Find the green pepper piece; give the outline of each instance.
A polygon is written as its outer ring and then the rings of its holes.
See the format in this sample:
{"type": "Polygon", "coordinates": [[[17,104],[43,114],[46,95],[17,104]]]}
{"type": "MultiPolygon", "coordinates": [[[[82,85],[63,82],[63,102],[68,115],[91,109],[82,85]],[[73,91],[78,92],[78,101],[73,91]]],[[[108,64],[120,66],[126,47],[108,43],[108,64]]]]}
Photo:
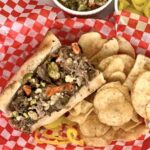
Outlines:
{"type": "Polygon", "coordinates": [[[34,73],[28,73],[24,75],[23,80],[24,85],[28,80],[32,78],[33,74],[34,73]]]}
{"type": "Polygon", "coordinates": [[[52,63],[48,64],[48,73],[49,77],[55,80],[58,80],[60,77],[59,69],[57,64],[54,62],[50,62],[52,63]]]}
{"type": "Polygon", "coordinates": [[[50,72],[49,70],[49,75],[52,79],[57,80],[60,78],[60,73],[56,71],[52,70],[50,72]]]}

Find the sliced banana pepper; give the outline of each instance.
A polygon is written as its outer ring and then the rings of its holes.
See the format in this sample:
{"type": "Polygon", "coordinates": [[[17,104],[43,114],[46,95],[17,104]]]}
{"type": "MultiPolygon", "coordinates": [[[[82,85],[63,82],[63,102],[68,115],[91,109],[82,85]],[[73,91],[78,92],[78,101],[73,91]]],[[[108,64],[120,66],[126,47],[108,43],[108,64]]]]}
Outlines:
{"type": "Polygon", "coordinates": [[[150,18],[150,1],[148,0],[119,0],[119,10],[127,10],[133,13],[139,14],[140,15],[144,15],[149,18],[150,18]]]}

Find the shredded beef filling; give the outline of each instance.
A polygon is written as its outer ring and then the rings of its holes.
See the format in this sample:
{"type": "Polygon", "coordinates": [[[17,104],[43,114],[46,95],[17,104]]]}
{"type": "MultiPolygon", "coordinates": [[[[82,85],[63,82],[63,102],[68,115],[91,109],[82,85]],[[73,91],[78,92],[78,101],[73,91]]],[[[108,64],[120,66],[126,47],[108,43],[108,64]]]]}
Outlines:
{"type": "Polygon", "coordinates": [[[23,84],[17,92],[9,106],[9,108],[12,112],[11,121],[13,125],[25,132],[29,132],[32,125],[38,121],[38,120],[46,115],[51,115],[52,112],[60,110],[65,107],[69,100],[71,96],[81,88],[81,86],[86,85],[88,80],[89,81],[95,76],[96,72],[92,65],[88,61],[86,58],[80,55],[73,52],[72,48],[68,46],[64,46],[59,49],[55,53],[50,55],[43,61],[41,65],[38,66],[34,73],[28,73],[24,76],[23,80],[23,84]]]}

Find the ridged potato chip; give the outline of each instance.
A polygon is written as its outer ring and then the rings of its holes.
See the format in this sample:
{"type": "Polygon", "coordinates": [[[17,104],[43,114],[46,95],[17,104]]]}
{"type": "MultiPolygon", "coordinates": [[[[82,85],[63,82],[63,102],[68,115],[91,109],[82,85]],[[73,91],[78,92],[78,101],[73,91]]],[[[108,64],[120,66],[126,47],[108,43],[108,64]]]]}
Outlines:
{"type": "Polygon", "coordinates": [[[123,61],[125,65],[125,70],[124,71],[127,75],[129,73],[133,66],[135,62],[135,61],[132,57],[125,54],[117,54],[119,55],[114,55],[106,58],[101,61],[98,67],[99,67],[100,70],[104,71],[114,59],[119,58],[123,61]]]}
{"type": "Polygon", "coordinates": [[[86,33],[82,35],[81,36],[78,42],[78,43],[82,49],[84,55],[88,58],[90,58],[94,55],[99,51],[100,51],[103,45],[107,40],[106,39],[102,39],[99,33],[97,32],[88,32],[90,33],[86,33]]]}
{"type": "Polygon", "coordinates": [[[97,147],[102,147],[106,146],[111,143],[114,138],[116,131],[114,131],[111,127],[103,136],[95,137],[87,137],[81,134],[82,139],[85,141],[86,145],[97,147]]]}
{"type": "Polygon", "coordinates": [[[125,73],[120,71],[115,71],[117,72],[112,73],[109,78],[108,81],[120,81],[122,84],[124,82],[126,78],[126,74],[125,73]]]}
{"type": "Polygon", "coordinates": [[[109,83],[108,83],[102,86],[98,91],[98,92],[105,89],[112,88],[119,90],[122,94],[124,94],[125,97],[127,101],[131,102],[131,99],[128,88],[124,86],[119,82],[111,82],[109,83]]]}
{"type": "Polygon", "coordinates": [[[119,55],[119,56],[123,61],[125,63],[125,67],[124,72],[127,76],[128,75],[134,65],[135,61],[136,60],[132,58],[132,57],[125,54],[121,54],[123,55],[119,55]]]}
{"type": "Polygon", "coordinates": [[[115,132],[116,131],[120,129],[120,126],[112,126],[112,128],[115,132]]]}
{"type": "Polygon", "coordinates": [[[116,131],[112,129],[114,128],[111,128],[102,136],[108,143],[112,142],[112,141],[114,138],[116,131]]]}
{"type": "Polygon", "coordinates": [[[146,113],[149,111],[146,112],[146,107],[150,102],[150,71],[146,71],[146,72],[140,74],[138,78],[136,80],[133,87],[131,95],[132,103],[135,110],[140,116],[146,119],[150,119],[148,116],[150,115],[146,113]]]}
{"type": "Polygon", "coordinates": [[[114,55],[118,53],[119,49],[118,41],[114,38],[110,40],[105,43],[104,44],[100,51],[91,58],[90,61],[96,66],[98,66],[99,62],[103,59],[110,56],[114,55]]]}
{"type": "Polygon", "coordinates": [[[110,79],[109,77],[114,73],[119,71],[122,72],[123,72],[125,67],[124,63],[122,59],[118,57],[117,57],[112,61],[111,61],[109,65],[108,65],[104,71],[104,76],[107,80],[111,80],[110,79]]]}
{"type": "Polygon", "coordinates": [[[67,117],[69,120],[77,123],[80,124],[84,123],[86,119],[90,114],[93,110],[93,104],[87,101],[84,100],[78,104],[69,112],[69,116],[67,117]]]}
{"type": "Polygon", "coordinates": [[[101,70],[99,71],[104,71],[106,68],[110,63],[113,59],[117,57],[117,55],[113,55],[113,56],[108,57],[104,59],[99,63],[98,68],[101,70]]]}
{"type": "Polygon", "coordinates": [[[131,120],[137,123],[140,122],[141,122],[141,118],[143,118],[137,114],[135,110],[134,109],[132,119],[131,120]]]}
{"type": "Polygon", "coordinates": [[[81,132],[81,134],[87,137],[98,137],[104,135],[110,128],[110,127],[100,122],[97,116],[93,111],[86,119],[86,121],[84,123],[79,125],[79,128],[81,132]]]}
{"type": "Polygon", "coordinates": [[[115,136],[115,140],[128,141],[135,140],[141,136],[143,134],[145,134],[149,132],[149,128],[144,125],[145,124],[141,124],[131,130],[127,132],[125,132],[125,131],[121,129],[116,132],[115,136]]]}
{"type": "Polygon", "coordinates": [[[117,89],[115,88],[108,88],[101,90],[101,88],[100,88],[97,93],[94,99],[94,108],[98,110],[101,108],[105,108],[107,106],[112,103],[112,101],[115,103],[123,103],[125,102],[125,98],[123,94],[117,89]]]}
{"type": "Polygon", "coordinates": [[[138,55],[137,56],[135,63],[128,76],[124,83],[125,87],[126,85],[131,91],[133,87],[135,81],[139,75],[140,74],[143,72],[150,70],[150,59],[147,57],[143,55],[140,54],[138,55]]]}
{"type": "Polygon", "coordinates": [[[146,105],[146,113],[148,120],[150,120],[150,103],[146,105]]]}
{"type": "Polygon", "coordinates": [[[94,99],[94,106],[98,113],[98,117],[100,121],[101,122],[110,126],[120,126],[129,121],[132,117],[133,113],[133,109],[131,105],[126,99],[124,95],[121,91],[116,88],[109,88],[107,89],[99,90],[94,99]]]}
{"type": "Polygon", "coordinates": [[[111,126],[120,126],[127,122],[131,119],[132,115],[132,111],[133,111],[131,104],[127,102],[123,103],[111,104],[112,105],[108,106],[104,109],[100,109],[99,112],[98,117],[101,122],[111,126]]]}
{"type": "Polygon", "coordinates": [[[135,122],[132,120],[130,120],[130,121],[126,123],[122,126],[121,127],[122,130],[126,131],[126,132],[131,130],[141,124],[142,120],[141,122],[139,121],[140,122],[135,122]]]}
{"type": "Polygon", "coordinates": [[[74,108],[69,111],[70,115],[75,116],[77,116],[81,114],[82,113],[86,113],[87,112],[92,108],[93,104],[87,101],[83,100],[83,101],[77,104],[74,108]]]}
{"type": "Polygon", "coordinates": [[[93,110],[93,108],[90,108],[86,113],[82,113],[77,116],[74,116],[70,115],[66,118],[69,118],[67,119],[73,122],[75,122],[79,124],[83,124],[87,118],[93,110]]]}
{"type": "Polygon", "coordinates": [[[119,81],[123,83],[125,81],[126,77],[129,73],[133,66],[135,61],[132,57],[125,54],[121,54],[119,55],[114,55],[106,58],[101,61],[98,67],[100,70],[101,71],[104,73],[104,78],[105,76],[106,80],[111,81],[119,81]],[[122,74],[120,73],[121,71],[122,73],[122,74]]]}
{"type": "Polygon", "coordinates": [[[129,43],[131,42],[129,42],[124,38],[120,36],[117,37],[117,38],[119,45],[119,53],[122,54],[126,54],[132,57],[133,58],[135,58],[135,51],[131,44],[129,43]]]}

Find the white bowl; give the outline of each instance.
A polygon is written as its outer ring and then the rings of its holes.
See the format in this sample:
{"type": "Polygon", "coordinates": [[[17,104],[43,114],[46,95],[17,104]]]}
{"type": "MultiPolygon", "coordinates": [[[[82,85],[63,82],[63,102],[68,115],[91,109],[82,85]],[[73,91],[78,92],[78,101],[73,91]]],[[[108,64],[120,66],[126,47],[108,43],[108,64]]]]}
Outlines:
{"type": "Polygon", "coordinates": [[[61,9],[66,12],[73,15],[82,16],[92,15],[97,13],[101,11],[107,7],[112,1],[113,0],[108,0],[104,5],[93,10],[87,11],[78,11],[72,10],[66,7],[57,0],[53,0],[56,5],[61,9]]]}
{"type": "Polygon", "coordinates": [[[118,13],[119,12],[118,5],[119,0],[115,0],[114,3],[115,12],[118,13]]]}

